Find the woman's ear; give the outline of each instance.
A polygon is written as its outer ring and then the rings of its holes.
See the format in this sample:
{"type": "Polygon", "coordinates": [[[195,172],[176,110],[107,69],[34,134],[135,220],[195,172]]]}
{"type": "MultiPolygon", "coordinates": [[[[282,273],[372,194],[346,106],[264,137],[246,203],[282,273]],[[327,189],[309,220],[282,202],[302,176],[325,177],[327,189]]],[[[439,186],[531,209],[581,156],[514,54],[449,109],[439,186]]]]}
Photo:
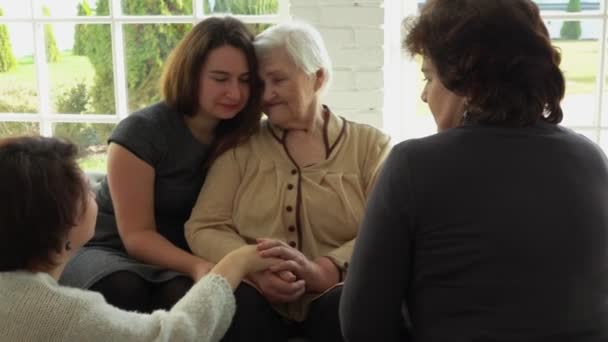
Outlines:
{"type": "Polygon", "coordinates": [[[314,88],[315,92],[320,90],[321,88],[325,83],[326,74],[325,70],[321,68],[315,72],[315,79],[314,88]]]}

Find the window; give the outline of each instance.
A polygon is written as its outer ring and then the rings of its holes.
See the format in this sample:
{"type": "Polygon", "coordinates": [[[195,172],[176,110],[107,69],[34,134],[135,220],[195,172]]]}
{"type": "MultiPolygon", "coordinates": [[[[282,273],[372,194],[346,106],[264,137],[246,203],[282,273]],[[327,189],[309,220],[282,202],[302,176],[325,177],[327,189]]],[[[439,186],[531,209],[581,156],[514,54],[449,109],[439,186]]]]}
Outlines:
{"type": "MultiPolygon", "coordinates": [[[[563,124],[590,138],[601,146],[608,153],[608,122],[607,79],[606,40],[608,15],[607,10],[607,0],[533,0],[538,4],[554,44],[562,50],[562,67],[566,80],[566,95],[562,103],[564,114],[563,124]]],[[[434,122],[426,106],[419,98],[423,86],[419,60],[413,60],[402,54],[400,46],[400,24],[403,17],[416,13],[425,0],[403,0],[393,2],[385,1],[386,54],[385,73],[385,108],[399,108],[400,110],[385,110],[385,126],[397,140],[427,135],[435,131],[434,122]]]]}
{"type": "Polygon", "coordinates": [[[157,86],[163,62],[171,50],[192,25],[210,15],[230,14],[246,22],[255,33],[271,24],[288,20],[288,0],[19,0],[0,0],[0,108],[0,137],[28,134],[36,134],[69,138],[80,146],[84,155],[80,165],[86,170],[105,171],[105,151],[107,138],[116,124],[130,113],[159,100],[157,86]]]}

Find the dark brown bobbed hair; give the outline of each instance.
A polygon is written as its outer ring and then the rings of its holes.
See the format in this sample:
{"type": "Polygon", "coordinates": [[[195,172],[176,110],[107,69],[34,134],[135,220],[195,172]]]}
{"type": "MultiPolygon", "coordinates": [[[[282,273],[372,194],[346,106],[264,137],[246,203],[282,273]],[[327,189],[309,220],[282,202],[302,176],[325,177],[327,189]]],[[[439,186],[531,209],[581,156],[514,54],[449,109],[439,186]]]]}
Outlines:
{"type": "Polygon", "coordinates": [[[222,46],[229,45],[242,51],[246,58],[250,74],[249,81],[250,93],[246,107],[233,118],[226,120],[221,120],[216,129],[211,153],[207,161],[211,161],[225,151],[241,143],[258,130],[262,114],[260,109],[261,93],[261,83],[258,73],[258,66],[253,44],[254,37],[244,23],[232,17],[212,17],[204,20],[196,25],[188,32],[171,53],[164,67],[160,85],[163,100],[172,108],[182,115],[191,116],[197,112],[199,105],[198,97],[199,91],[199,74],[211,51],[222,46]]]}
{"type": "Polygon", "coordinates": [[[78,150],[75,145],[55,138],[35,137],[18,137],[0,140],[0,271],[31,270],[34,266],[38,269],[49,269],[56,265],[50,256],[53,251],[59,252],[64,248],[69,230],[77,225],[86,209],[89,191],[81,170],[75,161],[78,150]]]}
{"type": "Polygon", "coordinates": [[[421,10],[420,16],[403,20],[403,25],[406,35],[402,47],[412,55],[421,55],[432,60],[440,79],[447,89],[467,98],[467,120],[477,123],[519,127],[529,125],[540,119],[555,124],[561,122],[563,115],[560,104],[565,92],[565,81],[559,66],[561,59],[559,51],[553,46],[536,4],[529,0],[429,0],[421,10]]]}

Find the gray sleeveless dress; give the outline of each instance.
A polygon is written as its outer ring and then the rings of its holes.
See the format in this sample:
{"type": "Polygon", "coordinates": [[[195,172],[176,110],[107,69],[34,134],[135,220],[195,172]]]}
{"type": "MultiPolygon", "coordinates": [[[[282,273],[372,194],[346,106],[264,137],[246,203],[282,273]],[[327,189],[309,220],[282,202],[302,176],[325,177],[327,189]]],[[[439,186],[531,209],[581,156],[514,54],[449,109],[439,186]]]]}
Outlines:
{"type": "MultiPolygon", "coordinates": [[[[193,137],[182,116],[171,109],[164,103],[158,103],[134,113],[119,123],[112,133],[109,142],[119,144],[153,167],[155,171],[154,198],[155,217],[158,232],[178,247],[189,251],[184,235],[184,225],[197,198],[205,177],[204,161],[209,151],[209,146],[201,143],[193,137]]],[[[104,179],[96,196],[99,209],[94,237],[87,245],[79,250],[76,255],[67,265],[60,280],[60,284],[82,288],[88,288],[107,275],[119,271],[131,271],[151,282],[164,282],[182,274],[173,271],[142,263],[129,257],[118,234],[107,179],[104,179]]]]}

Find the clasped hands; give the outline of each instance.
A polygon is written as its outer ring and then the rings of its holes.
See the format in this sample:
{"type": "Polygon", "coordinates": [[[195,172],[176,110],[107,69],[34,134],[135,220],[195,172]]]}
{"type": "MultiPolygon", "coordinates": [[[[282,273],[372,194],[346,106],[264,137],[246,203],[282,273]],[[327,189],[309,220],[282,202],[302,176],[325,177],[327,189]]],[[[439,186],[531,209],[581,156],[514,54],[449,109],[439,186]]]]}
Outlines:
{"type": "Polygon", "coordinates": [[[335,284],[339,281],[339,271],[332,261],[326,257],[321,257],[311,261],[298,250],[281,241],[272,239],[257,239],[257,249],[260,255],[265,258],[276,258],[284,260],[264,271],[258,272],[250,275],[249,279],[262,293],[267,300],[272,303],[288,303],[296,300],[305,293],[321,293],[335,284]]]}

